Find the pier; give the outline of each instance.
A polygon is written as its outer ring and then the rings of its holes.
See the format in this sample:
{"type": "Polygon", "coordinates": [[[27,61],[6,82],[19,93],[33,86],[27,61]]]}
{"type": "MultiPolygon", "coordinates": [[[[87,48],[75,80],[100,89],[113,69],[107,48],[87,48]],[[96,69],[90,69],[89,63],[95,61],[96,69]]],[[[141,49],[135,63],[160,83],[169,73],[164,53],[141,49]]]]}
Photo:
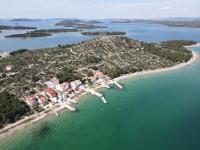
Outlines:
{"type": "Polygon", "coordinates": [[[102,83],[102,87],[104,87],[110,89],[110,86],[108,84],[104,83],[102,83]]]}
{"type": "Polygon", "coordinates": [[[101,98],[104,104],[108,103],[107,102],[106,99],[102,96],[101,98]]]}
{"type": "Polygon", "coordinates": [[[123,89],[123,86],[118,83],[114,81],[113,83],[120,89],[123,89]]]}
{"type": "Polygon", "coordinates": [[[55,114],[58,118],[59,115],[57,111],[54,111],[55,114]]]}
{"type": "Polygon", "coordinates": [[[70,103],[71,102],[75,104],[77,104],[77,101],[73,100],[74,99],[70,99],[70,103]]]}
{"type": "Polygon", "coordinates": [[[73,107],[66,104],[65,107],[69,110],[73,112],[77,110],[73,107]]]}
{"type": "Polygon", "coordinates": [[[116,86],[120,89],[122,90],[123,88],[124,87],[117,82],[112,80],[111,79],[110,84],[114,84],[116,86]]]}
{"type": "Polygon", "coordinates": [[[103,94],[97,92],[91,89],[86,89],[86,91],[91,93],[91,94],[96,96],[100,98],[101,98],[101,99],[105,105],[106,104],[108,103],[104,96],[103,95],[103,94]]]}

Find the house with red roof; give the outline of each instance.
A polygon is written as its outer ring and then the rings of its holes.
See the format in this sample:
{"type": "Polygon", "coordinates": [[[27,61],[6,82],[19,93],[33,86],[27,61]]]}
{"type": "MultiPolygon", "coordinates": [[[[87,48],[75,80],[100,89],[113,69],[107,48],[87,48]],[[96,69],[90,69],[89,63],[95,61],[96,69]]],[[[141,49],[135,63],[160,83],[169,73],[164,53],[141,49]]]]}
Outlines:
{"type": "MultiPolygon", "coordinates": [[[[100,71],[96,71],[94,74],[94,78],[95,76],[96,80],[99,80],[101,82],[103,80],[109,80],[109,77],[105,75],[101,72],[100,71]]],[[[91,79],[91,81],[94,80],[92,81],[96,81],[93,79],[95,78],[91,79]]],[[[98,82],[99,81],[97,81],[97,82],[98,82]]]]}
{"type": "Polygon", "coordinates": [[[49,88],[44,91],[44,93],[48,96],[46,97],[52,98],[57,97],[57,93],[51,88],[49,88]]]}
{"type": "Polygon", "coordinates": [[[46,106],[49,102],[48,103],[48,98],[42,95],[37,95],[38,100],[38,104],[39,102],[42,106],[46,106]]]}
{"type": "Polygon", "coordinates": [[[32,106],[32,108],[37,106],[37,100],[35,96],[36,95],[33,95],[25,97],[25,101],[31,108],[32,106]]]}
{"type": "Polygon", "coordinates": [[[94,75],[95,77],[99,79],[104,77],[105,76],[102,72],[98,71],[96,71],[94,75]]]}

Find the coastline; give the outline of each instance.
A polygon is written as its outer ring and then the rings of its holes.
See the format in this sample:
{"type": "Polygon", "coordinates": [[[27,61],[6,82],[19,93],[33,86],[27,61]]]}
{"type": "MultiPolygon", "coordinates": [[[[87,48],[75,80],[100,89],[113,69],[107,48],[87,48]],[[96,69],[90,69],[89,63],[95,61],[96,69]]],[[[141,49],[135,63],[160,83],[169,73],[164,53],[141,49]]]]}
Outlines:
{"type": "MultiPolygon", "coordinates": [[[[56,104],[56,105],[49,109],[44,111],[45,112],[38,113],[20,120],[13,124],[10,124],[0,130],[0,139],[1,139],[9,135],[19,131],[24,128],[28,127],[28,126],[37,122],[41,120],[47,116],[47,115],[55,113],[55,111],[59,111],[65,108],[61,106],[58,105],[60,104],[56,104]]],[[[198,59],[198,55],[196,52],[192,51],[193,57],[187,62],[175,65],[175,66],[167,68],[162,68],[154,70],[150,70],[139,72],[129,74],[125,75],[119,77],[114,79],[114,81],[117,81],[126,79],[140,76],[148,74],[164,72],[169,71],[176,70],[187,66],[191,64],[197,60],[198,59]]],[[[73,100],[78,101],[82,96],[87,94],[87,92],[84,92],[73,98],[73,100]]],[[[103,86],[99,85],[92,88],[92,89],[96,90],[100,88],[103,88],[103,86]]],[[[187,46],[188,47],[193,47],[200,46],[200,43],[195,44],[197,45],[187,46]]]]}
{"type": "MultiPolygon", "coordinates": [[[[148,74],[158,73],[170,71],[176,70],[182,68],[191,64],[197,60],[199,56],[198,55],[196,52],[192,51],[193,57],[187,62],[178,64],[174,66],[166,68],[162,68],[154,70],[149,70],[133,73],[124,75],[114,79],[114,81],[119,82],[117,81],[124,80],[130,78],[136,77],[148,74]]],[[[196,45],[192,46],[194,45],[190,46],[187,47],[191,47],[198,46],[196,45]]],[[[200,46],[200,42],[198,45],[199,46],[200,46]]]]}

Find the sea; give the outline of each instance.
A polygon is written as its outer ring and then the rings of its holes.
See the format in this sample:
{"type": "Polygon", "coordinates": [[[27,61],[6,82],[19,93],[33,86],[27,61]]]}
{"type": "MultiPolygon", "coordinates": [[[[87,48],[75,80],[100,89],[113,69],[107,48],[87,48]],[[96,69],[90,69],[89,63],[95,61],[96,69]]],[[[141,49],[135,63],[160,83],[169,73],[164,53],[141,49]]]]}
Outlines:
{"type": "MultiPolygon", "coordinates": [[[[33,124],[5,138],[0,140],[0,150],[91,150],[183,150],[200,150],[200,61],[198,60],[194,63],[181,69],[165,72],[145,75],[120,81],[120,83],[124,86],[124,90],[120,90],[114,87],[110,89],[99,89],[99,92],[103,93],[108,101],[108,104],[103,104],[100,99],[89,94],[82,97],[79,103],[75,106],[79,111],[74,113],[64,110],[59,113],[59,118],[52,114],[41,121],[33,124]]],[[[177,28],[164,26],[155,24],[133,23],[111,23],[107,21],[102,25],[107,25],[108,29],[99,29],[99,31],[123,31],[127,32],[127,36],[133,39],[146,42],[159,42],[169,40],[193,40],[200,43],[200,29],[177,28]]],[[[59,44],[71,44],[95,38],[94,36],[84,36],[77,33],[63,33],[55,34],[51,37],[20,39],[5,39],[4,36],[11,33],[21,33],[25,31],[5,31],[0,34],[0,51],[11,51],[23,48],[34,49],[48,47],[53,47],[59,44]]],[[[0,20],[0,24],[11,24],[36,26],[40,28],[59,28],[54,26],[60,19],[47,19],[49,20],[19,22],[15,22],[7,20],[0,20]]],[[[200,55],[200,47],[190,48],[200,55]]]]}

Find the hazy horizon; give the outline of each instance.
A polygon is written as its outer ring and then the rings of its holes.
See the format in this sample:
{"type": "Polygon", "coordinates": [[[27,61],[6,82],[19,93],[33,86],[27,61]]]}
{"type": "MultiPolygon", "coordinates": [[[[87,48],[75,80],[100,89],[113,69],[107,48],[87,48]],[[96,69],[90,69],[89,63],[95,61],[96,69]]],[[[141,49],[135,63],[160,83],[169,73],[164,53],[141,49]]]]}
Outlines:
{"type": "Polygon", "coordinates": [[[56,18],[52,17],[44,18],[35,18],[31,17],[27,18],[29,17],[24,18],[20,17],[15,17],[11,18],[0,18],[0,20],[7,20],[22,19],[28,19],[37,20],[41,20],[56,19],[73,19],[88,20],[94,20],[92,19],[97,20],[106,20],[117,19],[115,20],[119,19],[123,19],[134,20],[138,19],[145,20],[154,20],[169,19],[200,19],[200,17],[167,17],[163,18],[165,17],[161,18],[113,18],[115,17],[111,18],[80,18],[76,17],[78,18],[62,17],[64,18],[60,17],[56,18]]]}
{"type": "Polygon", "coordinates": [[[98,19],[117,18],[140,19],[157,18],[192,17],[200,17],[199,7],[200,5],[200,0],[170,0],[166,1],[160,0],[152,0],[151,2],[148,0],[123,0],[125,1],[117,0],[78,0],[74,1],[70,0],[33,0],[35,1],[19,0],[15,1],[11,0],[1,0],[0,11],[0,18],[4,19],[13,18],[38,18],[42,19],[55,18],[87,18],[98,19]]]}

